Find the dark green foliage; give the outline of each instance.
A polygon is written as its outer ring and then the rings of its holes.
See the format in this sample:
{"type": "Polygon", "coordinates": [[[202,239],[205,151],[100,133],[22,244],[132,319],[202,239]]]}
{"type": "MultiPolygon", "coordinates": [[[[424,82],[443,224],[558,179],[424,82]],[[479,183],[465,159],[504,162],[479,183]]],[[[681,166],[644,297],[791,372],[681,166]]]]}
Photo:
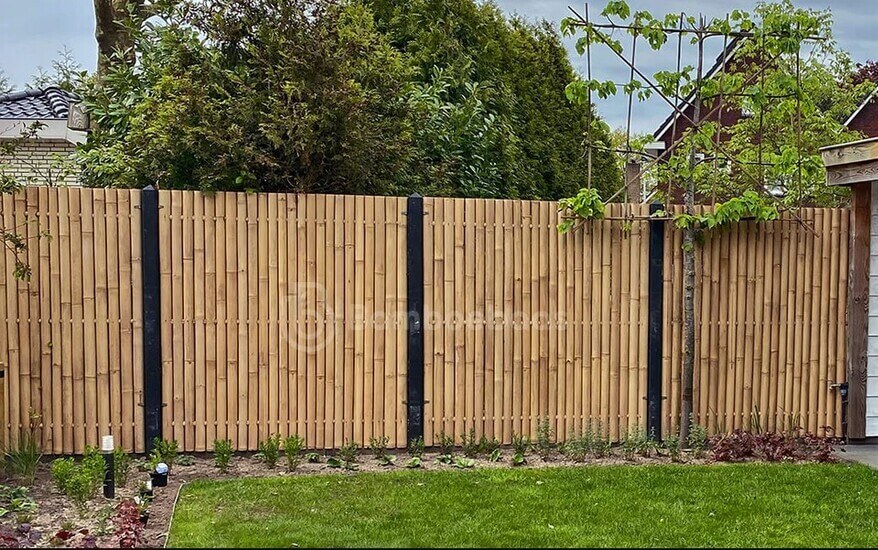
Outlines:
{"type": "Polygon", "coordinates": [[[381,437],[370,437],[370,449],[376,459],[381,460],[385,459],[387,456],[387,447],[389,439],[386,435],[381,437]]]}
{"type": "Polygon", "coordinates": [[[358,463],[359,457],[359,448],[355,441],[351,440],[339,447],[336,457],[342,461],[346,466],[358,463]]]}
{"type": "Polygon", "coordinates": [[[479,452],[479,445],[474,427],[466,434],[461,434],[461,448],[464,455],[470,458],[477,456],[479,452]]]}
{"type": "Polygon", "coordinates": [[[512,438],[512,448],[514,453],[524,455],[530,450],[532,444],[529,438],[523,435],[518,435],[513,433],[512,438]]]}
{"type": "MultiPolygon", "coordinates": [[[[151,6],[158,15],[134,36],[139,62],[133,69],[121,64],[85,89],[85,99],[97,126],[80,154],[87,185],[137,187],[157,183],[164,188],[391,194],[503,197],[555,199],[573,194],[586,183],[586,149],[583,142],[590,106],[566,100],[565,87],[575,76],[558,33],[547,23],[531,24],[517,18],[507,18],[494,5],[468,0],[416,0],[408,3],[385,0],[163,0],[151,6]]],[[[607,196],[619,185],[621,177],[610,153],[597,149],[592,156],[595,186],[607,196]]],[[[610,143],[604,127],[594,132],[596,142],[610,143]]]]}
{"type": "Polygon", "coordinates": [[[120,487],[124,487],[127,485],[128,475],[130,471],[132,463],[131,456],[121,447],[117,446],[113,451],[114,459],[114,481],[116,486],[120,487]]]}
{"type": "Polygon", "coordinates": [[[279,457],[281,441],[279,434],[273,434],[258,444],[258,453],[259,457],[264,464],[270,468],[276,467],[279,457]]]}
{"type": "Polygon", "coordinates": [[[105,464],[104,459],[97,448],[86,446],[82,459],[78,465],[72,457],[55,459],[51,465],[51,473],[55,487],[64,494],[82,511],[86,503],[95,496],[103,481],[105,464]]]}
{"type": "Polygon", "coordinates": [[[408,446],[408,454],[413,457],[421,457],[424,452],[424,443],[423,438],[419,437],[411,441],[408,446]]]}
{"type": "Polygon", "coordinates": [[[453,454],[455,445],[453,437],[446,434],[443,429],[440,433],[437,440],[437,444],[440,455],[446,455],[450,456],[453,454]]]}
{"type": "Polygon", "coordinates": [[[287,462],[288,469],[292,471],[296,470],[301,462],[304,449],[305,449],[305,440],[297,434],[286,437],[284,444],[284,450],[287,462]]]}
{"type": "Polygon", "coordinates": [[[232,442],[228,439],[214,441],[214,459],[215,465],[221,472],[226,472],[228,469],[232,454],[232,442]]]}
{"type": "Polygon", "coordinates": [[[537,431],[536,450],[541,459],[546,460],[550,458],[554,446],[552,442],[553,432],[550,423],[548,419],[539,419],[537,427],[537,431]]]}
{"type": "Polygon", "coordinates": [[[498,450],[500,446],[500,442],[495,438],[489,439],[484,435],[479,439],[478,449],[479,453],[488,456],[492,455],[494,451],[498,450]]]}
{"type": "Polygon", "coordinates": [[[157,463],[164,462],[170,468],[173,466],[179,453],[179,446],[177,440],[169,440],[156,437],[153,442],[153,449],[150,455],[150,462],[153,469],[157,463]]]}
{"type": "Polygon", "coordinates": [[[5,462],[5,468],[8,474],[15,476],[25,484],[32,484],[37,467],[42,456],[39,439],[39,424],[40,418],[37,414],[32,412],[30,416],[30,423],[27,429],[23,430],[19,433],[18,440],[7,449],[4,456],[5,462]]]}

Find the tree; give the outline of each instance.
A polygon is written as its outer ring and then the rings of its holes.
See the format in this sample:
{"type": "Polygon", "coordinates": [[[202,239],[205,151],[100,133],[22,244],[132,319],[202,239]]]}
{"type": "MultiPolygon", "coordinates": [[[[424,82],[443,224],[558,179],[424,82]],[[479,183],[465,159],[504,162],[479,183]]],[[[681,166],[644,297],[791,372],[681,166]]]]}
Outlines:
{"type": "Polygon", "coordinates": [[[132,29],[136,29],[146,18],[146,0],[94,0],[95,20],[96,20],[95,37],[98,44],[98,76],[102,75],[120,59],[130,66],[135,63],[134,41],[132,29]]]}
{"type": "Polygon", "coordinates": [[[65,47],[58,52],[58,56],[51,64],[51,73],[39,66],[36,74],[31,77],[31,81],[27,84],[27,88],[44,88],[48,86],[56,86],[67,91],[74,92],[83,86],[88,74],[77,60],[70,49],[65,47]]]}
{"type": "Polygon", "coordinates": [[[11,85],[7,76],[1,69],[0,71],[0,94],[5,94],[13,91],[13,86],[11,85]]]}
{"type": "MultiPolygon", "coordinates": [[[[692,97],[691,126],[670,148],[665,162],[658,167],[662,179],[684,184],[685,212],[676,217],[676,226],[683,230],[684,278],[683,305],[683,355],[681,397],[680,439],[687,440],[691,421],[694,365],[694,309],[695,247],[704,232],[748,218],[771,220],[779,215],[773,196],[780,192],[786,205],[833,202],[837,198],[826,188],[818,146],[840,140],[847,135],[842,116],[863,93],[842,76],[850,74],[848,58],[831,40],[831,17],[828,11],[796,9],[789,1],[757,4],[754,16],[735,9],[728,18],[708,20],[671,14],[659,18],[645,11],[632,12],[623,0],[610,1],[602,13],[610,22],[610,28],[624,29],[658,51],[668,44],[669,32],[685,33],[698,51],[696,67],[686,67],[679,71],[660,71],[648,78],[641,73],[622,88],[641,99],[656,93],[679,102],[692,97]],[[733,63],[735,68],[706,78],[703,65],[703,43],[710,37],[726,35],[742,39],[733,63]],[[720,129],[707,112],[717,98],[747,114],[732,127],[720,129]],[[694,206],[696,191],[713,193],[727,201],[716,205],[713,212],[695,215],[694,206]],[[802,43],[816,36],[813,58],[801,59],[802,43]]],[[[603,28],[583,19],[568,19],[561,23],[566,33],[583,33],[576,46],[581,51],[595,43],[607,46],[628,62],[621,42],[603,28]]],[[[594,93],[605,97],[618,91],[614,82],[579,81],[570,84],[569,94],[581,98],[594,93]]]]}
{"type": "MultiPolygon", "coordinates": [[[[470,0],[398,2],[347,0],[169,0],[148,5],[155,17],[131,34],[138,63],[113,65],[84,95],[96,127],[81,155],[88,185],[140,186],[156,182],[165,187],[214,189],[389,194],[420,194],[557,199],[585,185],[587,175],[584,136],[587,123],[597,119],[587,105],[567,101],[564,88],[574,74],[558,34],[548,26],[506,19],[495,6],[470,0]]],[[[621,179],[611,153],[603,151],[594,157],[595,180],[610,189],[621,179]]],[[[608,142],[606,129],[597,129],[592,136],[608,142]]]]}
{"type": "Polygon", "coordinates": [[[158,5],[161,24],[148,23],[134,37],[140,63],[136,66],[117,65],[106,72],[99,85],[86,93],[86,102],[97,125],[81,155],[87,184],[98,185],[141,186],[155,182],[164,187],[213,189],[386,194],[396,192],[397,175],[406,169],[411,138],[409,107],[403,94],[408,75],[399,55],[376,30],[370,13],[362,5],[330,1],[312,4],[303,0],[207,0],[158,5]]]}
{"type": "MultiPolygon", "coordinates": [[[[546,22],[531,24],[519,18],[507,19],[494,4],[462,0],[415,0],[411,2],[369,0],[378,26],[412,66],[415,90],[438,93],[419,104],[428,106],[424,124],[414,125],[425,176],[413,185],[423,193],[478,196],[556,199],[573,193],[586,184],[587,172],[584,136],[588,119],[597,120],[589,105],[567,101],[564,87],[575,75],[558,33],[546,22]]],[[[602,149],[593,158],[594,179],[602,190],[610,190],[622,179],[611,154],[602,149]]],[[[608,130],[601,126],[592,136],[607,145],[608,130]]]]}

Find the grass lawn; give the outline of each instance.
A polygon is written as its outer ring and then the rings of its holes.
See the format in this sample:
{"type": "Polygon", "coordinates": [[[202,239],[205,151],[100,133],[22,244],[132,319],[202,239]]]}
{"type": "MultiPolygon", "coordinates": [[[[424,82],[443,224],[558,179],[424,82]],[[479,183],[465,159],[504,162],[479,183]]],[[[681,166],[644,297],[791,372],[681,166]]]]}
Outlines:
{"type": "Polygon", "coordinates": [[[174,516],[169,545],[179,547],[445,546],[511,547],[654,546],[844,546],[873,547],[878,545],[878,471],[857,465],[744,464],[700,466],[603,466],[533,469],[488,469],[465,471],[396,471],[392,472],[195,482],[184,487],[174,516]]]}

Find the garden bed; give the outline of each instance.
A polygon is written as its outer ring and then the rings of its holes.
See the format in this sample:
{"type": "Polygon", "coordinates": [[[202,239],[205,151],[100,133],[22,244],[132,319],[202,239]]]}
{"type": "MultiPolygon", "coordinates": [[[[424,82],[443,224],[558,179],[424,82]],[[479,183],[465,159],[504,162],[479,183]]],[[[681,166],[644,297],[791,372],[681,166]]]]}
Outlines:
{"type": "MultiPolygon", "coordinates": [[[[225,471],[218,469],[214,454],[176,456],[167,487],[155,488],[145,528],[137,533],[140,546],[164,545],[179,487],[193,481],[183,492],[180,526],[174,523],[175,545],[373,545],[461,545],[533,544],[540,530],[523,533],[521,539],[497,541],[461,535],[449,527],[448,539],[412,538],[414,531],[402,533],[403,538],[377,536],[373,538],[334,538],[330,535],[341,527],[330,522],[332,517],[344,518],[346,514],[325,506],[324,498],[335,501],[349,492],[367,500],[382,487],[399,488],[404,492],[375,507],[375,523],[394,518],[418,484],[457,485],[460,490],[422,516],[431,522],[444,509],[452,510],[479,501],[470,484],[496,485],[504,480],[541,485],[542,475],[560,482],[570,476],[567,493],[596,489],[591,482],[579,482],[580,477],[624,484],[657,483],[656,490],[693,478],[693,492],[716,499],[739,499],[756,489],[739,485],[741,474],[776,482],[797,494],[809,494],[810,488],[827,486],[833,492],[845,493],[838,477],[849,471],[878,488],[878,481],[868,470],[831,465],[803,466],[788,464],[777,470],[754,465],[744,472],[727,465],[708,466],[717,456],[726,461],[832,461],[824,441],[796,443],[789,438],[735,434],[713,439],[711,451],[681,452],[656,445],[639,436],[612,448],[604,441],[582,439],[559,449],[553,445],[536,443],[524,454],[513,448],[499,448],[494,444],[470,442],[470,447],[445,448],[444,454],[414,448],[409,451],[386,451],[380,443],[370,452],[349,447],[330,454],[299,452],[292,472],[277,438],[273,453],[277,463],[270,468],[263,453],[232,455],[225,471]],[[223,523],[293,513],[300,519],[311,514],[312,507],[326,533],[316,530],[302,540],[243,538],[227,533],[223,523]],[[801,471],[832,478],[800,488],[789,483],[808,484],[801,471]],[[303,495],[292,504],[278,508],[276,503],[290,498],[278,496],[289,490],[303,495]],[[340,494],[324,492],[329,486],[347,488],[340,494]],[[290,479],[320,476],[318,481],[290,481],[290,479]],[[231,506],[241,496],[242,508],[231,506]],[[270,476],[272,480],[250,481],[270,476]]],[[[7,506],[13,495],[0,493],[0,506],[11,508],[0,520],[0,545],[71,546],[120,546],[118,503],[135,497],[142,482],[148,479],[149,462],[141,458],[132,465],[127,486],[117,488],[115,502],[95,497],[78,507],[58,488],[47,461],[40,464],[22,507],[7,506]]],[[[517,510],[536,497],[567,498],[514,487],[505,497],[493,490],[497,498],[517,510]]],[[[579,532],[542,544],[634,544],[641,539],[593,539],[579,532]]],[[[645,492],[625,505],[640,508],[650,501],[645,492]]],[[[5,480],[8,494],[16,485],[14,478],[5,480]]],[[[278,529],[299,528],[282,522],[278,529]]],[[[592,519],[603,522],[603,510],[592,519]]],[[[417,525],[417,518],[410,517],[406,524],[417,525]]],[[[351,509],[359,509],[362,503],[351,502],[351,509]]],[[[711,542],[692,538],[694,544],[711,542]]],[[[607,511],[615,509],[615,503],[608,503],[607,511]]],[[[676,498],[675,488],[666,498],[676,498]]],[[[656,516],[667,522],[672,516],[656,516]]]]}

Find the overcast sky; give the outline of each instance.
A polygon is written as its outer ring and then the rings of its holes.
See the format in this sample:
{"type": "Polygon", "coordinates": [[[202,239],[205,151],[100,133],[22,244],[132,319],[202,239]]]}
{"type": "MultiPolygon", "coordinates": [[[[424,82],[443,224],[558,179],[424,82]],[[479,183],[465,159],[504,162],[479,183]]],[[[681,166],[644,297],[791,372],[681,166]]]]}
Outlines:
{"type": "MultiPolygon", "coordinates": [[[[86,69],[94,70],[97,45],[93,39],[94,27],[93,0],[0,0],[0,67],[14,85],[21,88],[41,66],[48,68],[59,50],[66,46],[86,69]]],[[[835,21],[834,34],[841,47],[850,52],[856,62],[878,58],[878,0],[799,0],[795,3],[801,7],[831,8],[835,21]]],[[[703,13],[708,17],[718,17],[735,8],[751,9],[755,2],[746,0],[629,0],[632,9],[646,9],[656,14],[685,12],[689,14],[703,13]]],[[[518,13],[532,20],[545,19],[555,22],[568,15],[569,0],[496,0],[507,13],[518,13]]],[[[635,131],[652,131],[671,111],[659,100],[654,98],[647,103],[635,104],[632,119],[632,126],[635,131]]],[[[591,64],[594,78],[628,81],[628,69],[613,54],[595,47],[591,64]]],[[[613,127],[625,126],[627,100],[620,96],[612,100],[598,102],[598,110],[613,127]]],[[[647,74],[663,69],[674,70],[674,50],[670,47],[664,55],[640,55],[637,66],[647,74]]],[[[572,60],[576,69],[584,72],[585,62],[571,49],[572,60]]],[[[721,48],[721,39],[717,39],[717,44],[707,50],[712,60],[721,48]]],[[[598,13],[605,3],[601,0],[591,4],[593,13],[598,13]]],[[[582,1],[574,5],[581,11],[582,1]]]]}

